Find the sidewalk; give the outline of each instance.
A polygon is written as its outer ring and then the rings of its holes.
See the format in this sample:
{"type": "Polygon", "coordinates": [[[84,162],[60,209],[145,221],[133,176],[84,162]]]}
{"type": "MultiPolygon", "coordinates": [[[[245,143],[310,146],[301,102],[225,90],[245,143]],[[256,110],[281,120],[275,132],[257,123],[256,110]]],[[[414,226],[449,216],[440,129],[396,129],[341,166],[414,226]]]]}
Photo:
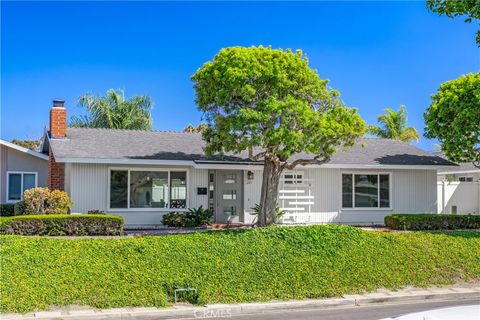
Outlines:
{"type": "Polygon", "coordinates": [[[458,287],[423,289],[412,288],[396,291],[380,290],[373,293],[362,295],[346,295],[340,298],[288,301],[279,301],[260,303],[220,304],[201,306],[194,306],[181,304],[168,308],[121,308],[100,310],[96,309],[77,309],[54,311],[47,311],[24,314],[0,314],[0,320],[12,320],[16,319],[29,320],[39,319],[46,320],[57,320],[61,319],[72,320],[82,320],[91,319],[95,320],[118,319],[161,319],[202,318],[227,318],[236,315],[274,310],[315,309],[325,309],[361,306],[375,304],[388,304],[443,300],[457,300],[476,299],[480,302],[480,286],[476,287],[458,287]]]}

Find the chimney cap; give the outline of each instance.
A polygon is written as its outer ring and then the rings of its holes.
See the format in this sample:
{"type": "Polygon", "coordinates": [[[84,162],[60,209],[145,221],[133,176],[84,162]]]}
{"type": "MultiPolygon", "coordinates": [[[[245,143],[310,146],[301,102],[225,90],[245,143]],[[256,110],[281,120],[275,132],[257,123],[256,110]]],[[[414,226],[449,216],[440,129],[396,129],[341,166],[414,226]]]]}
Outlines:
{"type": "Polygon", "coordinates": [[[63,108],[64,106],[65,100],[55,99],[53,101],[53,107],[59,107],[63,108]]]}

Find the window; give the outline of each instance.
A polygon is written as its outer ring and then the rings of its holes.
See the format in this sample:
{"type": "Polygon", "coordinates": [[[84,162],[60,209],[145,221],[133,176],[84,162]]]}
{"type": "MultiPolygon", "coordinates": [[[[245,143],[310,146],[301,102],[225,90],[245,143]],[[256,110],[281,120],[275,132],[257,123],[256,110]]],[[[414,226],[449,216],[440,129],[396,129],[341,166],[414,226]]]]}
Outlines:
{"type": "Polygon", "coordinates": [[[390,208],[390,174],[342,174],[342,208],[390,208]]]}
{"type": "Polygon", "coordinates": [[[37,187],[37,172],[7,172],[7,202],[14,202],[19,201],[23,199],[23,193],[25,190],[37,187]]]}
{"type": "Polygon", "coordinates": [[[473,182],[473,177],[468,177],[462,176],[464,177],[459,177],[458,181],[463,182],[473,182]]]}
{"type": "Polygon", "coordinates": [[[169,171],[147,170],[110,170],[110,209],[153,208],[187,208],[187,190],[186,179],[187,175],[186,171],[169,171]]]}
{"type": "Polygon", "coordinates": [[[283,180],[285,184],[302,184],[303,180],[303,175],[302,173],[290,172],[285,172],[287,173],[283,174],[283,180]]]}

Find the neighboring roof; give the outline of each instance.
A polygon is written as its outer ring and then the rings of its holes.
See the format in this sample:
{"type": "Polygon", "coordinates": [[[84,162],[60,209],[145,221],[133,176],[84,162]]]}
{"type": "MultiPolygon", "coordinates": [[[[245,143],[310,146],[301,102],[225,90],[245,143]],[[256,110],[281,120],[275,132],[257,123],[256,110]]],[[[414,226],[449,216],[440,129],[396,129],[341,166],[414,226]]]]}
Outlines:
{"type": "Polygon", "coordinates": [[[0,145],[4,145],[8,147],[27,154],[40,158],[44,160],[48,160],[49,159],[48,155],[29,149],[1,139],[0,140],[0,145]]]}
{"type": "MultiPolygon", "coordinates": [[[[480,172],[480,168],[475,167],[472,162],[469,162],[465,163],[457,163],[458,167],[448,168],[441,168],[438,170],[438,174],[448,174],[463,173],[476,172],[480,172]]],[[[436,151],[431,153],[433,155],[441,157],[445,159],[448,159],[444,153],[440,151],[436,151]]]]}
{"type": "MultiPolygon", "coordinates": [[[[197,163],[221,162],[226,163],[252,163],[245,151],[237,155],[229,154],[225,156],[206,157],[203,151],[204,143],[200,134],[192,133],[157,131],[119,130],[107,129],[68,128],[66,139],[50,139],[50,143],[57,162],[80,162],[88,160],[92,162],[107,162],[111,160],[120,160],[126,162],[134,162],[134,160],[156,160],[193,161],[197,163]]],[[[329,165],[370,165],[374,166],[383,165],[455,166],[455,164],[440,157],[436,156],[403,142],[389,139],[380,139],[362,138],[354,147],[340,151],[333,155],[329,165]]],[[[294,158],[304,157],[311,158],[314,155],[298,155],[294,158]]]]}

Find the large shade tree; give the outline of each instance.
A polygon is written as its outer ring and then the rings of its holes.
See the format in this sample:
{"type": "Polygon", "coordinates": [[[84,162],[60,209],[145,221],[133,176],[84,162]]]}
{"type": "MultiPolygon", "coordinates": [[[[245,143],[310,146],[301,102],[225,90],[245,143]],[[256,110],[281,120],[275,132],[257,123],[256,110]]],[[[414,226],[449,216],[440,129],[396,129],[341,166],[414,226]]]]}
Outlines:
{"type": "Polygon", "coordinates": [[[205,150],[207,154],[239,153],[247,150],[251,160],[264,162],[263,177],[258,225],[263,226],[274,223],[280,177],[283,169],[293,169],[300,165],[321,164],[328,162],[338,146],[350,146],[354,144],[357,137],[362,136],[365,130],[365,123],[354,109],[346,107],[339,98],[339,92],[328,88],[328,80],[321,80],[317,72],[309,67],[308,59],[299,51],[284,50],[261,47],[234,47],[222,49],[211,61],[204,64],[192,77],[196,94],[196,103],[205,116],[208,126],[203,135],[206,145],[205,150]],[[292,156],[301,153],[311,154],[311,157],[303,157],[290,160],[292,156]]]}
{"type": "MultiPolygon", "coordinates": [[[[450,18],[461,17],[465,17],[465,22],[469,23],[480,19],[480,0],[427,0],[427,6],[430,10],[439,14],[440,15],[445,15],[450,18]]],[[[476,41],[480,47],[480,30],[478,32],[477,30],[476,41]]]]}
{"type": "Polygon", "coordinates": [[[88,93],[80,97],[78,101],[79,106],[86,109],[87,114],[82,116],[72,116],[69,126],[76,127],[102,128],[121,129],[152,130],[153,125],[152,117],[150,112],[153,106],[152,100],[147,96],[135,96],[130,99],[125,99],[124,92],[120,90],[109,89],[105,96],[96,96],[88,93]]]}
{"type": "Polygon", "coordinates": [[[378,125],[369,125],[367,128],[367,132],[378,137],[398,140],[406,142],[410,142],[414,140],[419,140],[419,135],[417,131],[414,127],[407,127],[407,113],[406,108],[403,104],[398,111],[393,111],[395,110],[389,108],[385,109],[385,113],[377,117],[378,125]]]}
{"type": "Polygon", "coordinates": [[[472,162],[475,166],[480,168],[480,72],[461,76],[460,78],[443,83],[436,94],[432,95],[432,102],[424,115],[427,127],[425,130],[425,136],[429,138],[435,138],[440,141],[442,150],[450,160],[457,162],[472,162]]]}

